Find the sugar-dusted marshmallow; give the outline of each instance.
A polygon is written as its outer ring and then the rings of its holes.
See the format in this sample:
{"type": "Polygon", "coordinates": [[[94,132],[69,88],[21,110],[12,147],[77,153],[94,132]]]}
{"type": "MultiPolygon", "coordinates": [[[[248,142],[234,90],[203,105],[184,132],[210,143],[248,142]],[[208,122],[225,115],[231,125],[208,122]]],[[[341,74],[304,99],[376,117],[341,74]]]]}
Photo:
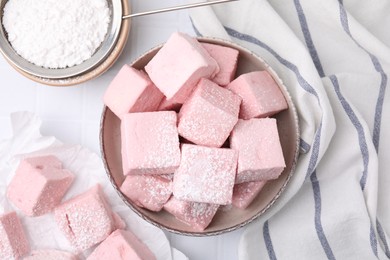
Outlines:
{"type": "Polygon", "coordinates": [[[147,175],[127,175],[120,189],[133,203],[140,207],[146,208],[152,211],[160,211],[171,195],[172,193],[172,181],[162,175],[147,175]]]}
{"type": "Polygon", "coordinates": [[[164,96],[156,87],[145,72],[140,71],[125,64],[110,84],[105,93],[103,98],[104,102],[110,109],[114,113],[120,118],[125,114],[131,112],[137,112],[156,111],[164,96]]]}
{"type": "Polygon", "coordinates": [[[86,260],[102,260],[113,259],[124,260],[128,259],[135,260],[154,260],[157,258],[155,256],[146,245],[142,242],[130,231],[117,229],[100,244],[92,253],[86,260]]]}
{"type": "Polygon", "coordinates": [[[114,215],[99,184],[95,186],[83,193],[65,202],[55,209],[54,216],[59,228],[75,248],[81,251],[89,248],[107,238],[113,230],[117,229],[118,217],[114,215]]]}
{"type": "Polygon", "coordinates": [[[211,148],[188,144],[182,144],[182,160],[180,166],[174,175],[173,186],[173,193],[176,198],[183,200],[187,200],[206,203],[226,205],[231,203],[236,170],[238,153],[234,150],[225,148],[211,148]]]}
{"type": "Polygon", "coordinates": [[[243,74],[231,82],[227,87],[230,90],[242,97],[242,103],[239,117],[242,119],[248,119],[256,117],[264,117],[271,116],[289,107],[279,87],[270,74],[266,71],[256,71],[245,74],[243,74]]]}
{"type": "Polygon", "coordinates": [[[178,133],[176,125],[177,119],[177,114],[173,111],[161,111],[159,112],[133,113],[124,115],[121,124],[122,155],[123,169],[124,174],[166,174],[173,173],[178,167],[180,163],[180,153],[178,133]]]}
{"type": "Polygon", "coordinates": [[[183,105],[179,113],[179,117],[178,130],[180,135],[186,139],[196,144],[212,147],[221,147],[227,139],[234,126],[237,122],[241,99],[239,96],[226,89],[221,87],[207,79],[201,79],[196,89],[188,100],[183,105]]]}
{"type": "Polygon", "coordinates": [[[51,156],[34,157],[23,159],[20,163],[13,178],[8,187],[7,195],[10,201],[25,214],[29,216],[37,216],[45,214],[53,210],[60,202],[72,183],[75,176],[69,171],[62,168],[62,163],[57,157],[50,155],[51,156]]]}
{"type": "Polygon", "coordinates": [[[23,228],[21,223],[16,213],[14,212],[10,212],[0,216],[0,259],[18,259],[23,256],[27,254],[30,250],[30,245],[23,228]]]}
{"type": "Polygon", "coordinates": [[[206,43],[201,43],[203,47],[207,50],[211,57],[215,59],[218,64],[220,69],[218,73],[212,78],[212,81],[221,86],[225,86],[229,84],[233,79],[235,75],[237,67],[239,52],[238,50],[232,48],[214,44],[206,43]]]}
{"type": "Polygon", "coordinates": [[[247,208],[250,204],[256,197],[262,189],[266,183],[265,181],[259,181],[255,182],[247,182],[239,184],[234,185],[232,204],[236,207],[242,209],[243,209],[247,208]]]}
{"type": "Polygon", "coordinates": [[[202,78],[209,78],[214,77],[219,70],[218,64],[208,53],[195,38],[193,38],[185,34],[177,32],[172,34],[171,36],[165,44],[145,67],[145,69],[151,79],[159,89],[163,92],[167,99],[182,104],[186,100],[195,87],[198,81],[202,78]]]}
{"type": "Polygon", "coordinates": [[[172,196],[168,202],[164,206],[164,210],[165,210],[175,216],[179,220],[188,225],[192,227],[194,231],[203,231],[208,227],[217,211],[220,205],[214,204],[202,203],[189,201],[179,200],[173,196],[172,196]]]}
{"type": "Polygon", "coordinates": [[[69,252],[59,250],[51,249],[42,249],[38,250],[34,250],[31,254],[30,256],[24,258],[24,260],[78,260],[79,258],[75,255],[69,252]]]}
{"type": "Polygon", "coordinates": [[[285,167],[285,162],[278,132],[276,119],[272,118],[267,118],[261,119],[253,118],[255,119],[245,120],[240,119],[232,132],[230,139],[230,144],[232,149],[237,150],[239,154],[238,159],[238,163],[236,183],[241,183],[251,181],[263,181],[278,178],[285,167]]]}

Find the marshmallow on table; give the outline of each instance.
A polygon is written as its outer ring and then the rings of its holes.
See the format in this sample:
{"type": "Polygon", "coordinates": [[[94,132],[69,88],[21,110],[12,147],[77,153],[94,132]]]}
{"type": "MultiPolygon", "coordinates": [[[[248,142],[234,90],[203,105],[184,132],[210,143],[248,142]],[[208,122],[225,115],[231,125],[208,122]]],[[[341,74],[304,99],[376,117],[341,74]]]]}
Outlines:
{"type": "Polygon", "coordinates": [[[218,64],[208,53],[195,38],[185,34],[177,32],[178,33],[173,33],[169,39],[152,59],[145,67],[145,69],[151,79],[166,97],[170,101],[182,104],[192,92],[200,78],[209,78],[214,77],[219,70],[218,64]]]}
{"type": "Polygon", "coordinates": [[[18,259],[26,254],[30,251],[30,247],[29,242],[24,231],[21,223],[16,213],[17,212],[10,212],[0,216],[0,259],[18,259]]]}
{"type": "Polygon", "coordinates": [[[79,258],[73,254],[65,251],[56,250],[52,249],[43,249],[39,250],[36,250],[32,252],[30,256],[24,258],[24,260],[78,260],[79,258]]]}
{"type": "Polygon", "coordinates": [[[86,260],[95,260],[120,259],[127,260],[125,259],[134,260],[154,260],[157,258],[155,256],[146,245],[139,240],[133,233],[127,230],[116,230],[101,243],[92,253],[86,260]]]}
{"type": "Polygon", "coordinates": [[[239,52],[238,50],[232,48],[214,44],[206,43],[201,43],[203,47],[207,50],[211,57],[215,59],[218,64],[220,69],[218,73],[212,78],[212,81],[221,86],[225,86],[229,84],[233,79],[235,75],[237,67],[239,52]]]}
{"type": "MultiPolygon", "coordinates": [[[[55,209],[54,216],[59,228],[75,248],[81,251],[89,248],[105,239],[114,230],[118,228],[118,216],[113,213],[110,206],[107,202],[100,185],[96,185],[84,193],[83,193],[65,202],[55,209]]],[[[123,226],[123,222],[119,222],[120,226],[123,226]]]]}
{"type": "Polygon", "coordinates": [[[133,203],[140,207],[146,208],[152,211],[160,211],[171,195],[172,193],[172,181],[162,175],[127,175],[120,189],[133,203]]]}
{"type": "Polygon", "coordinates": [[[257,71],[240,75],[228,85],[227,88],[243,98],[242,100],[239,118],[244,119],[248,119],[256,117],[264,117],[271,116],[289,107],[279,87],[270,74],[266,71],[257,71]]]}
{"type": "Polygon", "coordinates": [[[238,153],[234,150],[225,148],[211,148],[188,144],[182,144],[182,157],[180,166],[174,175],[173,186],[173,194],[178,199],[199,202],[224,205],[231,203],[234,183],[235,179],[238,153]]]}
{"type": "Polygon", "coordinates": [[[239,96],[226,89],[221,87],[207,79],[201,79],[198,84],[196,89],[189,98],[183,105],[179,113],[178,131],[181,136],[190,141],[196,144],[212,147],[221,147],[227,139],[234,126],[237,122],[241,99],[239,96]]]}
{"type": "Polygon", "coordinates": [[[247,182],[235,185],[233,191],[233,195],[232,204],[236,207],[242,209],[243,209],[247,208],[250,204],[252,202],[262,189],[266,183],[265,181],[259,181],[257,182],[247,182]]]}
{"type": "Polygon", "coordinates": [[[202,203],[189,201],[179,200],[173,196],[172,196],[168,202],[164,206],[164,210],[175,216],[177,219],[190,226],[196,231],[203,231],[211,222],[219,207],[219,205],[215,204],[202,203]]]}
{"type": "Polygon", "coordinates": [[[131,112],[141,112],[156,111],[164,96],[156,87],[145,72],[135,69],[130,66],[125,64],[110,84],[104,95],[104,102],[110,109],[114,113],[120,118],[125,114],[131,112]]]}
{"type": "Polygon", "coordinates": [[[180,163],[180,154],[179,139],[176,125],[177,119],[177,114],[173,111],[162,111],[158,112],[132,113],[124,115],[121,124],[122,155],[123,169],[124,175],[131,174],[166,174],[173,173],[178,167],[180,163]]]}
{"type": "Polygon", "coordinates": [[[245,120],[240,119],[232,132],[230,139],[230,144],[231,148],[238,151],[238,162],[236,183],[241,183],[251,181],[263,181],[278,178],[286,166],[284,159],[278,132],[276,119],[272,118],[265,118],[261,119],[253,118],[255,119],[245,120]]]}
{"type": "Polygon", "coordinates": [[[43,156],[41,157],[34,157],[23,159],[20,163],[12,180],[8,188],[7,195],[10,201],[25,214],[29,216],[37,216],[42,215],[51,211],[59,204],[72,183],[74,178],[73,174],[67,170],[62,168],[62,163],[56,156],[43,156]]]}

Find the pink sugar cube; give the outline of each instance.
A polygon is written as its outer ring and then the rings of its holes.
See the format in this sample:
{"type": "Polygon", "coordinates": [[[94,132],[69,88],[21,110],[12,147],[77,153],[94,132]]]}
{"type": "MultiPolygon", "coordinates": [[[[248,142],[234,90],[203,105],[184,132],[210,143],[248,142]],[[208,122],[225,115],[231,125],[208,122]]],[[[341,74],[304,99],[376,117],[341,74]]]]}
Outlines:
{"type": "Polygon", "coordinates": [[[79,258],[75,255],[71,253],[64,251],[57,250],[51,249],[42,249],[40,250],[36,250],[32,252],[30,256],[24,258],[24,260],[78,260],[79,258]]]}
{"type": "Polygon", "coordinates": [[[172,181],[159,175],[127,175],[125,180],[121,186],[120,190],[135,204],[140,207],[146,208],[152,211],[160,211],[171,195],[172,193],[172,181]]]}
{"type": "Polygon", "coordinates": [[[155,256],[146,245],[142,242],[130,231],[117,229],[100,244],[92,253],[86,260],[95,260],[120,259],[127,260],[125,259],[134,260],[154,260],[157,258],[155,256]]]}
{"type": "Polygon", "coordinates": [[[173,173],[178,167],[180,163],[180,151],[178,134],[176,125],[177,117],[175,111],[162,111],[158,112],[132,113],[124,115],[121,125],[122,151],[123,170],[124,174],[164,174],[173,173]]]}
{"type": "Polygon", "coordinates": [[[54,156],[43,156],[41,157],[34,157],[23,159],[19,165],[13,178],[8,187],[7,195],[10,201],[25,214],[29,216],[37,216],[45,214],[53,210],[60,202],[72,183],[75,176],[69,171],[62,168],[62,164],[60,160],[54,156]]]}
{"type": "Polygon", "coordinates": [[[276,119],[273,118],[255,119],[245,120],[240,119],[232,132],[230,139],[230,144],[232,149],[237,150],[239,154],[238,159],[238,165],[236,183],[241,183],[251,181],[261,181],[275,179],[279,177],[285,167],[285,162],[278,132],[276,119]]]}
{"type": "Polygon", "coordinates": [[[118,217],[120,216],[115,216],[106,200],[106,199],[100,185],[96,185],[84,193],[83,193],[65,202],[55,209],[54,216],[59,228],[75,248],[81,251],[89,248],[105,239],[113,230],[117,229],[118,217]]]}
{"type": "Polygon", "coordinates": [[[190,226],[196,231],[204,231],[211,222],[219,207],[219,205],[215,204],[202,203],[189,201],[179,200],[173,196],[172,196],[168,202],[164,206],[164,210],[175,216],[177,219],[190,226]]]}
{"type": "Polygon", "coordinates": [[[202,78],[208,78],[213,77],[219,70],[218,64],[208,53],[195,38],[193,38],[185,34],[177,32],[173,34],[153,58],[145,67],[145,69],[156,86],[163,92],[167,99],[178,103],[182,104],[192,92],[198,81],[202,78]]]}
{"type": "Polygon", "coordinates": [[[196,144],[213,147],[221,147],[227,139],[235,124],[237,123],[239,110],[241,101],[241,98],[228,90],[219,86],[211,81],[206,79],[201,79],[196,89],[180,110],[179,117],[178,131],[181,136],[196,144]]]}
{"type": "Polygon", "coordinates": [[[26,254],[30,251],[30,247],[29,242],[24,231],[21,223],[16,213],[14,212],[10,212],[0,216],[0,259],[18,259],[26,254]]]}
{"type": "Polygon", "coordinates": [[[220,69],[218,73],[212,78],[212,81],[221,86],[225,86],[229,84],[233,79],[236,73],[239,51],[235,49],[219,45],[207,43],[201,43],[203,47],[207,50],[211,57],[215,59],[218,64],[220,69]]]}
{"type": "Polygon", "coordinates": [[[254,200],[261,190],[266,183],[265,181],[260,181],[256,182],[247,182],[239,184],[234,185],[232,204],[236,207],[242,209],[244,209],[248,207],[253,200],[254,200]]]}
{"type": "Polygon", "coordinates": [[[156,111],[159,105],[164,96],[156,87],[145,72],[135,69],[130,66],[125,64],[113,80],[107,89],[104,95],[104,102],[110,109],[114,113],[120,118],[125,114],[131,112],[137,112],[156,111]]]}
{"type": "Polygon", "coordinates": [[[266,71],[255,71],[240,76],[231,82],[227,87],[230,90],[242,97],[242,103],[239,118],[244,119],[249,119],[255,117],[264,117],[271,116],[289,107],[279,87],[270,74],[266,71]]]}
{"type": "Polygon", "coordinates": [[[180,166],[174,175],[173,186],[173,193],[178,199],[199,202],[224,205],[231,203],[234,183],[236,172],[238,152],[234,150],[223,148],[211,148],[188,144],[182,144],[182,160],[180,166]]]}

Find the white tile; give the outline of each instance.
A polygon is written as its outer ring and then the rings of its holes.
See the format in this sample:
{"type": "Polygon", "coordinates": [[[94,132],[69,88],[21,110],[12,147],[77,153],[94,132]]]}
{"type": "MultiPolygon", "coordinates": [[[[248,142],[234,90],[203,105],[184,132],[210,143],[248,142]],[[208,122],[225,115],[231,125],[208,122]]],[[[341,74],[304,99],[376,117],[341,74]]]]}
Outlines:
{"type": "Polygon", "coordinates": [[[176,248],[182,252],[188,257],[195,260],[200,259],[211,259],[216,260],[218,256],[217,247],[217,240],[215,236],[211,237],[195,237],[185,236],[174,234],[172,234],[171,239],[171,245],[176,248]]]}
{"type": "Polygon", "coordinates": [[[42,135],[47,136],[54,136],[62,142],[69,144],[81,144],[81,128],[82,126],[81,121],[67,120],[53,120],[47,119],[43,120],[41,130],[42,135]]]}
{"type": "Polygon", "coordinates": [[[10,119],[8,116],[1,116],[0,119],[0,141],[6,139],[8,139],[12,137],[12,131],[10,119]]]}
{"type": "Polygon", "coordinates": [[[60,120],[81,120],[83,113],[82,109],[83,107],[82,103],[83,99],[82,97],[83,91],[83,87],[52,87],[41,85],[39,85],[38,94],[38,99],[39,105],[38,110],[43,119],[60,120]]]}
{"type": "Polygon", "coordinates": [[[99,138],[100,128],[99,130],[100,121],[97,121],[93,122],[83,122],[82,125],[82,134],[81,145],[96,153],[100,155],[100,145],[99,138]]]}

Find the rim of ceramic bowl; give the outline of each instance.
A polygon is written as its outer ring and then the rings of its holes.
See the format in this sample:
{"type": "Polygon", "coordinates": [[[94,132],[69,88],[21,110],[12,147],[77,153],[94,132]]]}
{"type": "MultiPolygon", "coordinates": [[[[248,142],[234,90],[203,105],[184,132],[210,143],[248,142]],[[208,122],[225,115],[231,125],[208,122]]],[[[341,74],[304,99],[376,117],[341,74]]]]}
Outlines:
{"type": "MultiPolygon", "coordinates": [[[[69,86],[79,84],[94,78],[100,75],[110,68],[119,57],[127,41],[130,28],[130,19],[122,19],[122,15],[130,13],[130,7],[127,0],[111,0],[107,2],[111,4],[112,18],[109,26],[109,30],[103,43],[91,58],[78,65],[69,68],[61,69],[46,69],[35,65],[25,60],[14,51],[7,38],[1,23],[0,30],[0,51],[10,65],[21,74],[30,79],[39,83],[52,86],[69,86]],[[26,67],[32,67],[37,70],[57,71],[57,75],[51,77],[43,76],[41,72],[27,70],[26,67]]],[[[4,5],[8,0],[0,0],[0,13],[2,14],[4,5]]]]}
{"type": "MultiPolygon", "coordinates": [[[[290,170],[287,174],[285,181],[271,201],[254,215],[242,222],[228,227],[217,230],[207,231],[207,228],[204,232],[179,230],[158,222],[147,216],[131,203],[121,191],[111,173],[111,170],[106,155],[106,150],[104,141],[105,131],[104,125],[106,125],[107,113],[112,111],[106,106],[104,106],[101,117],[99,138],[100,140],[100,148],[106,173],[111,183],[119,196],[126,205],[141,218],[157,227],[168,231],[172,233],[189,236],[194,236],[198,237],[219,235],[239,229],[247,225],[257,219],[270,209],[274,205],[285,190],[293,175],[295,170],[299,155],[300,132],[297,112],[290,94],[283,82],[273,69],[259,56],[246,48],[235,43],[222,39],[210,37],[196,37],[201,42],[219,44],[223,43],[240,51],[252,56],[265,66],[267,70],[277,82],[283,93],[287,101],[293,117],[293,122],[295,130],[294,151],[292,163],[290,170]]],[[[136,59],[130,64],[132,66],[140,61],[143,57],[160,49],[165,44],[161,44],[146,52],[136,59]]]]}

